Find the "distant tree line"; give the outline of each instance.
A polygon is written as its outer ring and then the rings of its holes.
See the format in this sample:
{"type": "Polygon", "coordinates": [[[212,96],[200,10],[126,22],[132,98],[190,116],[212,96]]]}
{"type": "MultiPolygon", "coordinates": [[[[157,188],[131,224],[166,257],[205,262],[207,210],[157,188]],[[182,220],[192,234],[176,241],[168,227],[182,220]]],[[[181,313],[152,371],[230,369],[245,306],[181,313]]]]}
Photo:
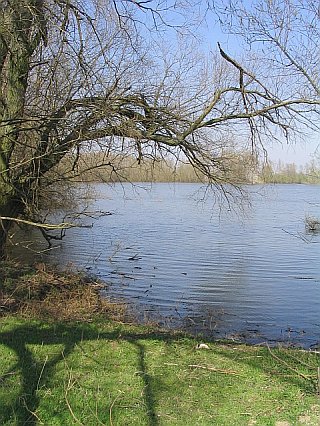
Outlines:
{"type": "MultiPolygon", "coordinates": [[[[54,172],[63,175],[69,174],[72,181],[91,182],[167,182],[206,183],[206,176],[198,171],[182,158],[178,158],[171,156],[151,157],[146,156],[140,160],[133,155],[125,156],[120,153],[108,158],[107,163],[102,152],[90,152],[81,155],[75,168],[72,164],[72,157],[65,159],[54,172]]],[[[280,161],[274,163],[255,159],[250,152],[244,150],[239,152],[229,149],[223,152],[225,168],[224,172],[228,178],[240,185],[245,184],[273,183],[286,184],[298,183],[309,184],[320,184],[320,170],[315,159],[303,166],[298,166],[294,163],[287,163],[280,161]]]]}
{"type": "MultiPolygon", "coordinates": [[[[72,181],[89,182],[162,182],[208,183],[207,176],[196,169],[184,158],[170,155],[164,156],[145,155],[141,160],[134,155],[122,155],[122,153],[112,156],[108,155],[108,161],[106,161],[105,155],[98,151],[94,152],[90,151],[80,156],[75,167],[73,167],[73,160],[72,156],[65,158],[52,173],[63,176],[67,175],[72,181]]],[[[226,177],[226,183],[230,179],[238,184],[255,183],[257,179],[258,162],[251,152],[244,151],[238,152],[227,149],[219,154],[224,157],[224,173],[226,177]]]]}
{"type": "Polygon", "coordinates": [[[284,163],[280,161],[276,164],[268,163],[263,165],[259,174],[260,180],[264,183],[269,183],[290,184],[294,183],[301,184],[320,184],[320,169],[315,160],[311,161],[303,166],[298,166],[294,163],[284,163]]]}

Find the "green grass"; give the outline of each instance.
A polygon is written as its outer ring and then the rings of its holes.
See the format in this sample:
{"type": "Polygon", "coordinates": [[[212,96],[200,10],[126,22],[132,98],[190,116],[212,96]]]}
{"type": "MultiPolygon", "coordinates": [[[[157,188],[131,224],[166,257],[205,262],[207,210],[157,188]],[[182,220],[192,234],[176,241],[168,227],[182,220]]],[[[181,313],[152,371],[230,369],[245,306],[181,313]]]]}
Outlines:
{"type": "Polygon", "coordinates": [[[317,369],[319,365],[319,354],[291,349],[272,349],[221,342],[209,343],[210,349],[196,350],[196,339],[182,334],[122,323],[127,317],[125,308],[100,297],[97,287],[91,285],[87,277],[72,272],[60,273],[42,264],[32,268],[10,263],[0,263],[0,311],[3,316],[0,320],[0,425],[119,425],[193,425],[273,425],[278,426],[299,425],[320,426],[320,403],[317,381],[317,369]]]}
{"type": "Polygon", "coordinates": [[[319,425],[320,413],[320,400],[316,393],[317,369],[320,355],[296,350],[274,349],[223,343],[209,343],[210,349],[195,350],[197,341],[182,334],[172,333],[136,326],[104,321],[90,323],[74,322],[45,322],[8,316],[0,319],[0,425],[7,425],[147,425],[257,425],[298,424],[319,425]]]}

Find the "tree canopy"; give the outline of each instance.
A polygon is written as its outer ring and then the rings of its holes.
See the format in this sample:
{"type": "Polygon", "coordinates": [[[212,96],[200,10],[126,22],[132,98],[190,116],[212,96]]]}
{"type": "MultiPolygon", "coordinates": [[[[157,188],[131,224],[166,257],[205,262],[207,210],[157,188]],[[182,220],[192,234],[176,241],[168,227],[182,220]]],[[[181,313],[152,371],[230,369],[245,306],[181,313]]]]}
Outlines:
{"type": "MultiPolygon", "coordinates": [[[[212,7],[209,2],[202,1],[182,6],[170,1],[104,0],[1,0],[0,19],[0,255],[4,256],[4,247],[10,227],[18,220],[36,224],[42,224],[41,204],[44,197],[53,197],[57,184],[77,174],[77,166],[82,153],[92,150],[103,153],[96,167],[107,166],[116,172],[113,160],[118,154],[132,156],[139,162],[144,156],[154,158],[168,155],[186,160],[206,178],[206,182],[225,192],[225,185],[233,182],[225,156],[225,145],[230,129],[242,129],[247,126],[252,153],[258,148],[264,135],[288,136],[296,120],[305,121],[306,113],[314,112],[319,102],[318,75],[314,71],[316,56],[310,57],[311,66],[299,60],[308,56],[302,49],[298,58],[292,54],[290,24],[284,17],[293,13],[289,5],[310,5],[308,0],[265,1],[257,2],[257,9],[246,10],[241,2],[228,2],[223,11],[215,8],[221,20],[235,33],[239,27],[250,43],[259,39],[267,15],[257,15],[260,3],[270,15],[275,4],[279,20],[269,18],[268,22],[275,32],[267,39],[265,32],[263,41],[272,49],[265,59],[273,62],[270,69],[288,73],[268,76],[267,63],[248,56],[241,60],[230,56],[221,44],[216,51],[206,57],[197,50],[196,40],[190,34],[190,13],[200,6],[212,7]],[[284,10],[279,7],[285,3],[289,7],[284,10]],[[306,85],[298,85],[303,77],[306,85]],[[59,166],[64,162],[63,173],[59,166]]],[[[308,49],[313,50],[311,23],[307,29],[311,34],[302,42],[309,42],[308,49]]],[[[312,11],[317,24],[319,20],[318,11],[312,11]]]]}

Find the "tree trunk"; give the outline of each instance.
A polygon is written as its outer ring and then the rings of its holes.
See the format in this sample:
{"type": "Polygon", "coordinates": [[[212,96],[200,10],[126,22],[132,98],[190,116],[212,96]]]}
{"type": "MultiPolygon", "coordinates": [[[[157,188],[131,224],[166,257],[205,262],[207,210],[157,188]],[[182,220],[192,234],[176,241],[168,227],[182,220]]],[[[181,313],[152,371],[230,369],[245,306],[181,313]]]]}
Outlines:
{"type": "Polygon", "coordinates": [[[7,231],[5,230],[6,226],[6,225],[2,223],[0,229],[0,260],[4,260],[6,256],[6,252],[5,250],[7,238],[7,231]]]}
{"type": "MultiPolygon", "coordinates": [[[[13,176],[11,169],[13,152],[16,146],[20,144],[21,130],[19,122],[23,119],[26,93],[31,57],[40,40],[37,31],[33,30],[36,13],[41,2],[34,0],[15,1],[11,2],[0,14],[0,141],[0,217],[17,218],[23,211],[21,201],[16,197],[19,181],[18,176],[13,176]]],[[[5,248],[9,231],[14,221],[0,219],[0,259],[5,257],[5,248]]],[[[15,157],[14,164],[20,159],[15,157]]]]}
{"type": "MultiPolygon", "coordinates": [[[[0,198],[0,216],[4,217],[17,218],[22,211],[20,202],[16,199],[12,198],[10,199],[0,198]]],[[[0,220],[0,260],[3,260],[6,256],[6,245],[8,237],[9,232],[14,222],[11,220],[0,220]]]]}

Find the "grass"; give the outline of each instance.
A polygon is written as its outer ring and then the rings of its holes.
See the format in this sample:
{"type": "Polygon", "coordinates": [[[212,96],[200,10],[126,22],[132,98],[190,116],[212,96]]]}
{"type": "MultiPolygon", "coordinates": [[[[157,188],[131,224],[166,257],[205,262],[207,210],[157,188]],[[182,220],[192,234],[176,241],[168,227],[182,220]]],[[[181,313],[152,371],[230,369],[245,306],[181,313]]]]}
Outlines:
{"type": "MultiPolygon", "coordinates": [[[[17,274],[16,279],[8,280],[9,273],[3,274],[0,280],[3,301],[10,299],[12,310],[0,319],[0,425],[7,425],[151,425],[161,425],[320,425],[320,401],[317,392],[317,369],[319,365],[319,354],[295,349],[273,348],[241,345],[225,342],[207,342],[209,349],[196,349],[196,345],[200,340],[178,332],[174,333],[152,327],[140,326],[108,319],[115,311],[94,301],[93,296],[84,302],[87,308],[85,321],[76,316],[68,318],[66,308],[60,317],[60,309],[48,309],[49,300],[57,289],[40,292],[39,281],[48,284],[44,278],[58,280],[61,292],[66,291],[67,278],[48,271],[26,271],[17,274]],[[33,294],[32,307],[26,308],[28,292],[33,294]],[[31,283],[37,288],[38,293],[32,288],[31,283]],[[13,299],[19,293],[20,299],[13,299]],[[49,319],[48,312],[54,317],[49,319]]],[[[71,278],[70,291],[75,295],[81,292],[83,278],[71,278]],[[80,289],[76,289],[75,281],[79,283],[80,289]]]]}

